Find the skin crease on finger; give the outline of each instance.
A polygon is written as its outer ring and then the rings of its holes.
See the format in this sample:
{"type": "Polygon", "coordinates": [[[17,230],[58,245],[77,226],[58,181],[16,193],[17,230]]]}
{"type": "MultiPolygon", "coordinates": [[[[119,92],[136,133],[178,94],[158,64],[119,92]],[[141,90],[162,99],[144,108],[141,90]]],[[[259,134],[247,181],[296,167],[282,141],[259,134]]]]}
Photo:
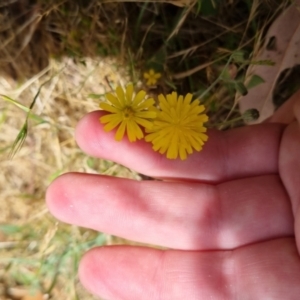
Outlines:
{"type": "Polygon", "coordinates": [[[141,247],[116,246],[91,249],[84,257],[80,265],[79,274],[81,280],[85,287],[94,294],[109,300],[138,300],[142,299],[179,300],[185,299],[194,300],[230,300],[241,299],[245,300],[260,299],[278,299],[299,300],[300,290],[300,259],[295,246],[294,239],[285,238],[259,243],[229,251],[217,251],[205,252],[197,251],[159,250],[141,247]]]}

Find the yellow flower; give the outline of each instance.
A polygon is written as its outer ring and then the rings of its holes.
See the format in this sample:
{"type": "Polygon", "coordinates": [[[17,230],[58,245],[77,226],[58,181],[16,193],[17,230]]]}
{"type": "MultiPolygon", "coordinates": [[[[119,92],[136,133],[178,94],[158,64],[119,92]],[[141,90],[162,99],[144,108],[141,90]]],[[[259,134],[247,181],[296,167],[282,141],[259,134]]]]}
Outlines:
{"type": "Polygon", "coordinates": [[[184,98],[181,94],[178,98],[177,93],[173,92],[172,94],[168,94],[166,97],[161,94],[158,96],[159,100],[159,105],[161,110],[155,120],[151,129],[147,129],[146,132],[149,133],[144,139],[148,142],[152,142],[153,149],[162,154],[166,154],[167,159],[175,159],[179,156],[183,160],[187,159],[187,155],[193,153],[193,150],[200,151],[208,137],[204,132],[206,132],[206,128],[202,124],[208,121],[208,116],[202,113],[205,109],[204,105],[200,105],[200,101],[198,99],[191,102],[192,98],[192,94],[188,93],[184,98]]]}
{"type": "Polygon", "coordinates": [[[144,74],[144,78],[148,81],[145,83],[149,86],[152,86],[156,84],[158,79],[161,77],[161,73],[157,73],[152,69],[150,69],[148,73],[146,71],[144,74]]]}
{"type": "Polygon", "coordinates": [[[153,98],[146,99],[146,92],[142,90],[135,95],[134,94],[133,85],[129,84],[124,91],[120,85],[116,89],[116,95],[108,92],[105,96],[109,103],[100,103],[101,108],[110,113],[100,118],[100,122],[106,124],[103,129],[106,131],[110,131],[118,126],[115,137],[117,141],[121,140],[126,132],[130,142],[133,142],[144,137],[144,134],[141,127],[149,129],[153,126],[152,122],[155,118],[157,114],[154,105],[155,102],[153,98]]]}

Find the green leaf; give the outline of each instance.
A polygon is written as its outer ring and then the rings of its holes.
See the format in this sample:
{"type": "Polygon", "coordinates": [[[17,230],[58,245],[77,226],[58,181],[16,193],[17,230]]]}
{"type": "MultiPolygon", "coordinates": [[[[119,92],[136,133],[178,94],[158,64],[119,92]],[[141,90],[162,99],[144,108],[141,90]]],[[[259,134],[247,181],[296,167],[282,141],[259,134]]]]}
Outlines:
{"type": "Polygon", "coordinates": [[[239,50],[234,52],[233,52],[231,56],[234,61],[240,63],[244,62],[245,60],[244,55],[245,57],[245,55],[244,51],[239,50]]]}
{"type": "Polygon", "coordinates": [[[16,225],[10,224],[0,224],[0,231],[2,231],[5,235],[9,235],[17,233],[21,231],[21,227],[16,225]]]}
{"type": "Polygon", "coordinates": [[[16,153],[20,150],[23,145],[25,140],[27,136],[28,130],[28,118],[27,116],[23,126],[17,136],[11,148],[10,155],[9,153],[9,158],[12,159],[16,153]]]}
{"type": "Polygon", "coordinates": [[[250,80],[247,84],[247,88],[250,89],[255,87],[259,85],[260,84],[265,82],[264,79],[257,75],[253,75],[250,80]]]}
{"type": "Polygon", "coordinates": [[[235,81],[234,84],[235,88],[237,91],[238,92],[242,95],[244,96],[247,95],[248,91],[244,84],[243,83],[239,81],[235,81]]]}
{"type": "Polygon", "coordinates": [[[24,123],[14,142],[13,143],[9,156],[12,159],[16,153],[20,150],[27,136],[28,130],[28,118],[32,118],[38,120],[42,123],[45,122],[43,119],[37,116],[31,112],[32,108],[33,108],[40,93],[42,88],[49,82],[51,81],[53,77],[52,77],[46,81],[42,84],[40,86],[29,107],[24,106],[17,101],[12,99],[7,96],[3,95],[0,95],[1,96],[7,101],[14,104],[26,112],[26,118],[24,123]]]}
{"type": "Polygon", "coordinates": [[[104,96],[106,94],[96,94],[92,93],[88,95],[88,98],[94,99],[98,99],[104,96]]]}
{"type": "Polygon", "coordinates": [[[91,157],[90,156],[87,160],[87,164],[89,168],[94,169],[95,165],[95,158],[91,157]]]}
{"type": "Polygon", "coordinates": [[[147,69],[153,69],[157,72],[163,72],[164,68],[164,65],[166,60],[167,54],[165,46],[163,46],[147,61],[146,66],[147,69]]]}
{"type": "Polygon", "coordinates": [[[55,180],[55,179],[63,173],[63,169],[60,169],[56,171],[49,176],[48,181],[51,182],[55,180]]]}
{"type": "Polygon", "coordinates": [[[217,11],[217,7],[221,1],[219,0],[201,0],[203,1],[198,1],[198,10],[200,5],[201,13],[204,16],[208,16],[215,15],[217,11]]]}
{"type": "Polygon", "coordinates": [[[232,82],[232,78],[229,71],[229,67],[227,65],[227,67],[223,69],[220,75],[220,79],[226,82],[232,82]]]}
{"type": "Polygon", "coordinates": [[[2,95],[1,93],[0,97],[1,97],[6,101],[11,103],[15,105],[19,108],[23,110],[24,112],[28,113],[30,110],[31,109],[23,105],[17,101],[5,95],[2,95]]]}

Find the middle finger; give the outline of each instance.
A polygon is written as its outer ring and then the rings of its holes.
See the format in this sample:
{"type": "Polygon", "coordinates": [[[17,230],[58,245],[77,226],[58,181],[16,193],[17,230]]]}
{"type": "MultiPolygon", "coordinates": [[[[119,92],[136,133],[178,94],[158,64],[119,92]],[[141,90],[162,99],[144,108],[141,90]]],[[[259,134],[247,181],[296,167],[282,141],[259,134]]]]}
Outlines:
{"type": "Polygon", "coordinates": [[[215,249],[228,249],[267,239],[293,235],[293,218],[288,197],[277,175],[268,175],[235,180],[217,185],[212,185],[201,183],[149,181],[135,181],[127,179],[75,173],[70,173],[57,178],[48,189],[46,198],[50,211],[58,218],[65,222],[105,232],[132,240],[180,249],[196,250],[215,249]]]}

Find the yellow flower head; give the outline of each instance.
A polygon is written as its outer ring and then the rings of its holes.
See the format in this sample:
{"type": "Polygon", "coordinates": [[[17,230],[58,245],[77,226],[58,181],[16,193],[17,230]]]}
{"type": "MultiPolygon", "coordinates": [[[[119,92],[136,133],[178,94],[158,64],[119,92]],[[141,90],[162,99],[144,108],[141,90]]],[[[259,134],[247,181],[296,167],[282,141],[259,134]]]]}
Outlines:
{"type": "Polygon", "coordinates": [[[144,74],[144,78],[148,81],[145,83],[149,86],[152,86],[156,84],[158,79],[161,77],[161,73],[157,73],[152,69],[150,69],[148,73],[146,71],[144,74]]]}
{"type": "Polygon", "coordinates": [[[162,154],[166,154],[167,159],[175,159],[179,156],[183,160],[187,159],[187,155],[193,153],[193,150],[200,151],[205,141],[207,141],[208,137],[204,132],[206,132],[206,128],[202,124],[208,121],[208,117],[206,114],[202,114],[205,109],[204,105],[200,105],[200,101],[198,99],[191,102],[192,98],[192,94],[188,93],[184,98],[181,94],[178,98],[177,93],[173,92],[172,94],[168,94],[166,97],[162,94],[158,96],[160,108],[161,110],[155,120],[151,129],[147,129],[146,132],[149,133],[144,139],[148,142],[152,142],[153,149],[162,154]]]}
{"type": "Polygon", "coordinates": [[[116,95],[108,92],[105,96],[109,103],[100,103],[100,108],[110,113],[100,118],[100,122],[105,124],[104,129],[106,132],[118,127],[115,137],[117,141],[121,140],[126,132],[130,142],[133,142],[144,137],[144,134],[141,128],[142,127],[149,129],[153,126],[152,120],[153,121],[157,114],[154,105],[155,102],[153,98],[146,99],[146,92],[142,90],[135,95],[132,84],[129,84],[124,92],[123,87],[119,86],[116,89],[116,95]]]}

